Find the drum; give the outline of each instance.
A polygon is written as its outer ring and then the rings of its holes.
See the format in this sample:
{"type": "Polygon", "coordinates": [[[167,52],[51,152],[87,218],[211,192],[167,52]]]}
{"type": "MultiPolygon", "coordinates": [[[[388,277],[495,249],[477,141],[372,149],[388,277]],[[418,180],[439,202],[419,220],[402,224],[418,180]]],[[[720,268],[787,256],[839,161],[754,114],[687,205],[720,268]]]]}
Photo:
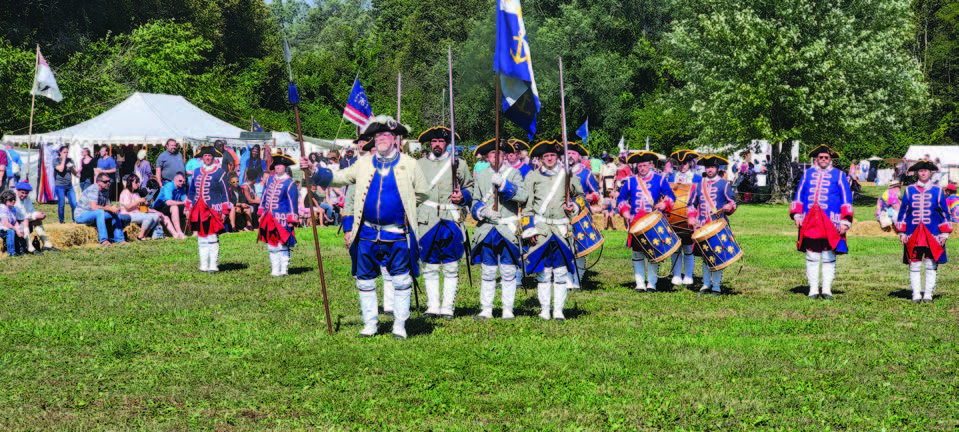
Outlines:
{"type": "Polygon", "coordinates": [[[716,271],[724,269],[742,257],[743,252],[736,241],[726,220],[721,218],[708,223],[694,232],[692,238],[699,247],[706,263],[712,271],[716,271]]]}
{"type": "Polygon", "coordinates": [[[667,222],[662,213],[655,211],[639,219],[630,226],[629,232],[632,237],[631,242],[636,242],[649,260],[654,263],[658,263],[663,261],[680,248],[681,244],[679,237],[673,230],[667,222]]]}
{"type": "Polygon", "coordinates": [[[687,213],[689,201],[691,200],[692,185],[680,183],[670,185],[676,198],[672,210],[666,213],[666,217],[669,224],[677,234],[686,238],[687,244],[690,244],[689,239],[693,231],[692,227],[689,225],[687,213]]]}
{"type": "Polygon", "coordinates": [[[879,214],[878,222],[882,230],[887,232],[891,230],[892,224],[892,220],[887,212],[884,211],[879,214]]]}
{"type": "Polygon", "coordinates": [[[602,246],[604,239],[600,233],[594,226],[592,214],[589,207],[581,197],[576,199],[576,203],[580,206],[580,212],[571,219],[575,249],[575,254],[577,258],[585,256],[602,246]]]}

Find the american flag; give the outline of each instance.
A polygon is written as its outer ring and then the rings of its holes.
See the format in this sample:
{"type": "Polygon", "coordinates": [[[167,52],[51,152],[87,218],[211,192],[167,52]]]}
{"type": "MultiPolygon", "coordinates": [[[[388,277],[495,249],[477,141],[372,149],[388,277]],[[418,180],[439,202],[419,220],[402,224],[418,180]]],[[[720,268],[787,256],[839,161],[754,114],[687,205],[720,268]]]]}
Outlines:
{"type": "Polygon", "coordinates": [[[372,111],[366,95],[360,82],[357,77],[354,82],[350,96],[344,110],[343,117],[347,120],[360,127],[364,126],[372,115],[372,111]]]}

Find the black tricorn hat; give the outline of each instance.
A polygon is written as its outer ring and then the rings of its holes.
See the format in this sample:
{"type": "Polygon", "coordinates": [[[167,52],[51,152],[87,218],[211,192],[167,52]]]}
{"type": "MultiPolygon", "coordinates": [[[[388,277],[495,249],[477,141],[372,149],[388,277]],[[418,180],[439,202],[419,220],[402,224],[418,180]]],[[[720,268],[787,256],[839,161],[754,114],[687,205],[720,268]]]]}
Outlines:
{"type": "Polygon", "coordinates": [[[686,149],[682,149],[674,152],[669,157],[682,164],[685,164],[700,156],[699,154],[694,151],[686,149]]]}
{"type": "Polygon", "coordinates": [[[658,154],[653,152],[643,151],[637,151],[626,158],[626,163],[631,164],[641,163],[646,162],[652,162],[656,161],[660,159],[658,154]]]}
{"type": "Polygon", "coordinates": [[[925,159],[921,159],[910,167],[908,171],[917,172],[922,169],[925,169],[931,171],[938,171],[939,169],[934,163],[930,161],[925,159]]]}
{"type": "Polygon", "coordinates": [[[277,153],[272,155],[272,158],[270,168],[272,171],[276,165],[283,165],[288,167],[296,164],[292,157],[288,156],[289,155],[281,154],[277,153]]]}
{"type": "MultiPolygon", "coordinates": [[[[567,145],[569,150],[572,152],[574,151],[585,157],[589,157],[589,152],[585,149],[581,143],[577,142],[568,142],[567,145]]],[[[560,143],[563,141],[559,141],[560,143]]]]}
{"type": "MultiPolygon", "coordinates": [[[[421,143],[430,143],[434,139],[444,139],[448,145],[452,140],[452,136],[453,134],[449,128],[443,127],[436,127],[429,129],[420,134],[417,140],[421,143]]],[[[456,134],[456,139],[459,140],[460,138],[458,134],[456,134]]]]}
{"type": "Polygon", "coordinates": [[[396,135],[406,137],[410,132],[410,128],[407,126],[400,123],[390,116],[386,115],[380,115],[371,118],[363,128],[362,134],[374,137],[377,133],[384,132],[390,132],[396,135]]]}
{"type": "Polygon", "coordinates": [[[831,158],[836,159],[841,157],[840,154],[825,144],[821,144],[812,150],[808,154],[810,158],[816,158],[819,154],[824,153],[828,154],[831,158]]]}
{"type": "Polygon", "coordinates": [[[563,145],[556,141],[542,141],[533,146],[528,155],[531,158],[540,157],[546,154],[550,153],[554,153],[558,155],[564,155],[564,149],[563,145]]]}
{"type": "Polygon", "coordinates": [[[199,149],[201,150],[196,154],[196,157],[201,157],[207,154],[209,154],[215,157],[223,155],[212,146],[204,146],[199,149]]]}
{"type": "Polygon", "coordinates": [[[717,155],[707,155],[705,156],[701,156],[697,164],[706,167],[718,167],[728,165],[729,161],[717,155]]]}
{"type": "Polygon", "coordinates": [[[518,139],[509,139],[508,142],[513,145],[513,146],[517,152],[522,151],[526,151],[530,150],[530,146],[528,143],[518,139]]]}
{"type": "MultiPolygon", "coordinates": [[[[474,151],[474,156],[484,155],[489,153],[491,151],[495,150],[495,138],[487,141],[483,143],[476,147],[474,151]]],[[[503,139],[500,139],[499,151],[506,153],[514,153],[516,150],[514,146],[508,141],[503,139]]]]}

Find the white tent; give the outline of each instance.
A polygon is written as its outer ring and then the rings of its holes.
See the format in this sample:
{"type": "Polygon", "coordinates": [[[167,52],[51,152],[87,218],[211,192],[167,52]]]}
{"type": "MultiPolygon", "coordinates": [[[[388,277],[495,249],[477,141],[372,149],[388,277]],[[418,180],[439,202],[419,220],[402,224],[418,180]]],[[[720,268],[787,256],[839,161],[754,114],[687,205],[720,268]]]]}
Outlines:
{"type": "MultiPolygon", "coordinates": [[[[32,139],[33,143],[40,142],[69,143],[74,145],[89,146],[96,144],[162,144],[171,137],[181,142],[187,138],[202,139],[208,137],[238,137],[242,129],[221,120],[196,107],[181,96],[143,93],[137,92],[116,106],[92,119],[62,130],[34,134],[32,139]]],[[[17,135],[4,138],[15,143],[27,143],[29,135],[17,135]]]]}
{"type": "Polygon", "coordinates": [[[941,165],[955,167],[959,166],[959,146],[951,145],[911,145],[908,149],[903,158],[910,161],[914,161],[928,157],[934,161],[939,158],[941,165]]]}

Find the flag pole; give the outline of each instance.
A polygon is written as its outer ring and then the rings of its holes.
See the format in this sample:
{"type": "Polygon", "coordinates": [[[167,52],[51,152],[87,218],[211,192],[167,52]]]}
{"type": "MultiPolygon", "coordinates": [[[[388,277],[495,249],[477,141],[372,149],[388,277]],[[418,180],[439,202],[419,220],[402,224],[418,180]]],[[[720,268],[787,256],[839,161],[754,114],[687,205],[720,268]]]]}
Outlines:
{"type": "Polygon", "coordinates": [[[398,72],[397,91],[397,112],[396,121],[399,122],[401,121],[401,97],[402,81],[402,77],[401,72],[398,72]]]}
{"type": "MultiPolygon", "coordinates": [[[[32,146],[32,128],[34,117],[36,93],[31,90],[32,97],[31,110],[28,133],[28,146],[27,148],[28,160],[32,146]]],[[[40,52],[39,51],[39,45],[37,45],[35,63],[35,72],[33,84],[34,88],[36,85],[37,73],[38,69],[40,52]]],[[[30,183],[31,163],[26,163],[27,171],[25,176],[25,180],[28,184],[30,183]]],[[[37,185],[39,190],[39,177],[37,185]]],[[[38,197],[38,191],[34,197],[38,197]]],[[[38,164],[40,159],[38,157],[38,164]]]]}
{"type": "MultiPolygon", "coordinates": [[[[501,93],[500,78],[498,74],[494,74],[495,86],[495,99],[494,103],[495,111],[495,135],[494,150],[496,154],[498,165],[495,169],[497,172],[502,165],[502,156],[500,153],[500,109],[501,93]]],[[[494,193],[493,211],[499,211],[499,193],[494,193]]],[[[490,169],[494,169],[490,160],[490,169]]]]}
{"type": "Polygon", "coordinates": [[[565,184],[566,203],[570,202],[570,181],[569,152],[567,134],[564,87],[563,72],[562,59],[560,55],[558,62],[559,62],[559,74],[561,98],[561,118],[562,136],[564,152],[564,161],[566,173],[565,184]]]}

